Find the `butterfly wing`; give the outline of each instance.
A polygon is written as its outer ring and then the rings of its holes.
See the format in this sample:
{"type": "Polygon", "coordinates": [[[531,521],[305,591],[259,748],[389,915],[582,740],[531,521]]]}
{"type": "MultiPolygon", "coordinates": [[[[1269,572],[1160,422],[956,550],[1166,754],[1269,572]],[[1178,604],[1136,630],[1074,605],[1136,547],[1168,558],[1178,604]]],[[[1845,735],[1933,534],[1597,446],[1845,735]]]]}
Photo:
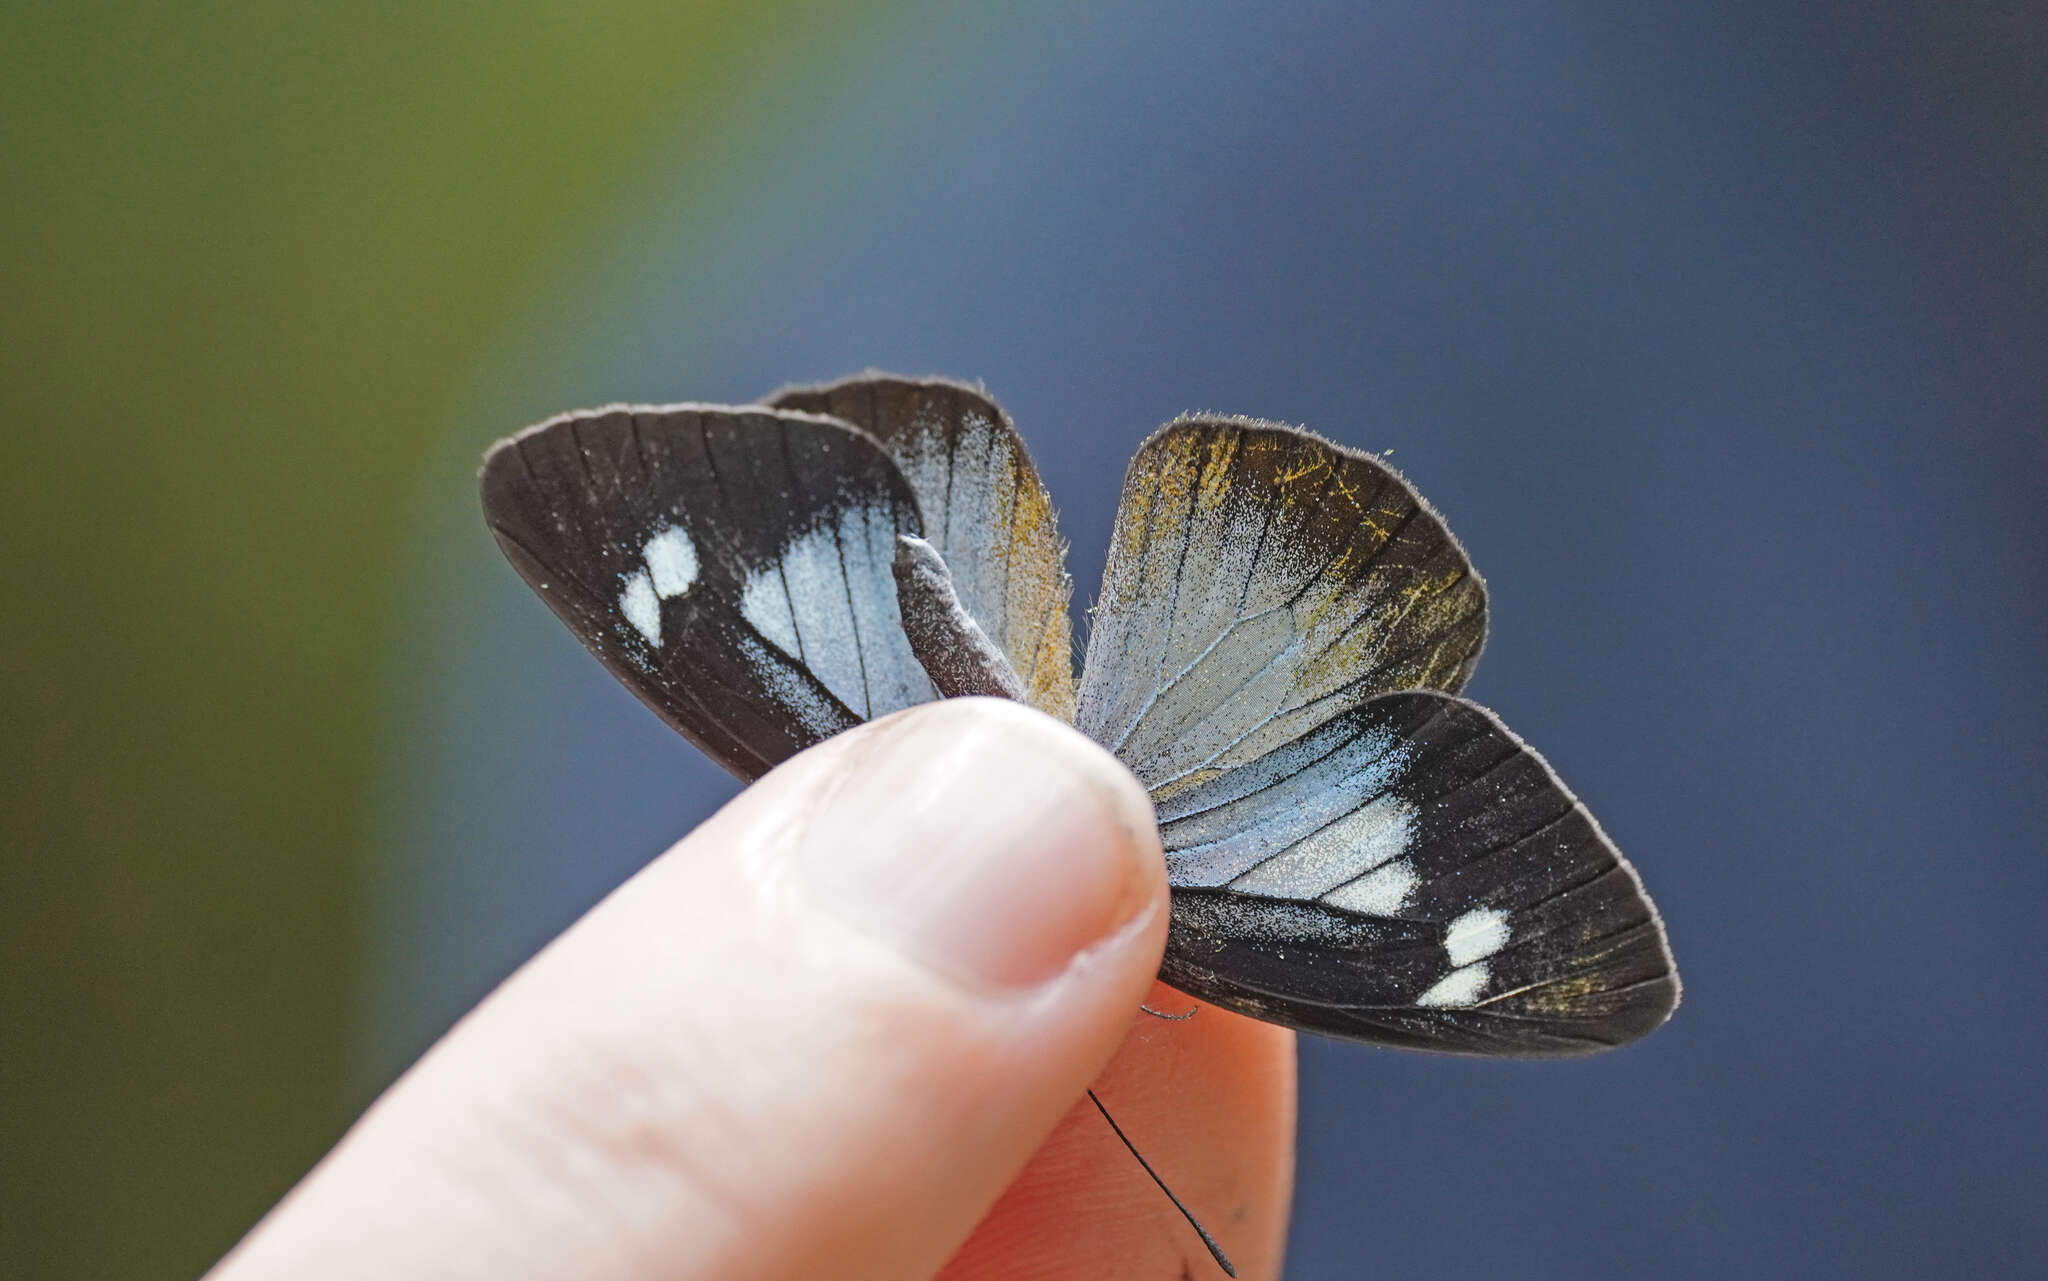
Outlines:
{"type": "Polygon", "coordinates": [[[1544,761],[1482,707],[1431,690],[1375,697],[1252,762],[1178,792],[1158,807],[1174,895],[1164,980],[1200,998],[1262,1019],[1320,1033],[1411,1048],[1521,1057],[1558,1057],[1592,1052],[1635,1039],[1663,1023],[1677,1003],[1679,984],[1660,920],[1633,870],[1544,761]]]}
{"type": "Polygon", "coordinates": [[[1469,676],[1485,637],[1485,587],[1442,521],[1401,477],[1377,458],[1289,428],[1242,419],[1187,418],[1166,426],[1143,445],[1129,469],[1078,693],[1077,726],[1116,752],[1158,796],[1264,755],[1347,708],[1383,692],[1426,685],[1455,693],[1469,676]]]}
{"type": "Polygon", "coordinates": [[[874,439],[850,425],[809,414],[754,406],[613,407],[552,419],[497,444],[486,456],[479,481],[487,522],[514,567],[604,665],[653,710],[735,774],[749,782],[799,750],[860,722],[936,696],[903,636],[891,567],[898,535],[922,530],[916,499],[898,469],[874,439]]]}
{"type": "Polygon", "coordinates": [[[1050,499],[1017,431],[1000,408],[980,390],[955,381],[863,374],[837,383],[784,389],[770,399],[773,406],[830,415],[871,433],[891,455],[915,491],[929,541],[944,560],[961,604],[1006,655],[1025,687],[1026,701],[1066,721],[1074,717],[1074,680],[1069,605],[1072,583],[1064,568],[1065,552],[1050,499]]]}
{"type": "Polygon", "coordinates": [[[1383,462],[1291,429],[1246,420],[1190,418],[1169,425],[1143,446],[1129,472],[1080,686],[1077,725],[1116,752],[1152,792],[1168,857],[1174,912],[1162,977],[1191,994],[1260,1018],[1319,1033],[1414,1048],[1529,1057],[1584,1053],[1639,1036],[1667,1018],[1679,990],[1660,922],[1633,872],[1547,765],[1484,709],[1454,697],[1475,664],[1485,633],[1485,589],[1439,516],[1383,462]]]}

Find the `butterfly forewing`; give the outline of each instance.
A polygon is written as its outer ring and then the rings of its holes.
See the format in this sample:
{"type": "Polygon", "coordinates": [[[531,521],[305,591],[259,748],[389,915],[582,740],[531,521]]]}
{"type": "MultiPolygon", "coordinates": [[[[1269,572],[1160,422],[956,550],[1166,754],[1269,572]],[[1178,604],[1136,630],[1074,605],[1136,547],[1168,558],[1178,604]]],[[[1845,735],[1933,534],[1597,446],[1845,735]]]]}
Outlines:
{"type": "Polygon", "coordinates": [[[1663,1022],[1675,1005],[1679,987],[1659,919],[1633,871],[1547,764],[1482,707],[1433,691],[1375,697],[1260,758],[1176,792],[1158,805],[1173,891],[1172,926],[1162,978],[1198,997],[1256,1017],[1324,1034],[1414,1048],[1533,1057],[1577,1055],[1633,1040],[1663,1022]]]}
{"type": "Polygon", "coordinates": [[[513,565],[605,666],[656,712],[737,775],[750,781],[799,750],[869,718],[935,697],[901,630],[891,567],[897,535],[922,532],[916,499],[894,464],[870,436],[846,424],[803,413],[754,407],[616,407],[549,420],[493,447],[482,468],[481,489],[487,521],[513,565]]]}
{"type": "Polygon", "coordinates": [[[1484,586],[1436,513],[1381,460],[1291,429],[1244,419],[1187,418],[1168,425],[1144,444],[1129,469],[1083,671],[1076,724],[1129,764],[1157,799],[1260,757],[1341,711],[1380,693],[1425,685],[1455,693],[1470,673],[1485,638],[1484,586]]]}
{"type": "Polygon", "coordinates": [[[914,489],[924,521],[925,536],[944,558],[961,604],[1005,654],[1024,685],[1028,702],[1064,720],[1074,719],[1074,685],[1068,605],[1071,589],[1051,501],[1018,433],[1000,408],[980,390],[953,381],[864,374],[834,384],[787,388],[770,399],[774,406],[831,415],[870,432],[889,453],[914,489]]]}

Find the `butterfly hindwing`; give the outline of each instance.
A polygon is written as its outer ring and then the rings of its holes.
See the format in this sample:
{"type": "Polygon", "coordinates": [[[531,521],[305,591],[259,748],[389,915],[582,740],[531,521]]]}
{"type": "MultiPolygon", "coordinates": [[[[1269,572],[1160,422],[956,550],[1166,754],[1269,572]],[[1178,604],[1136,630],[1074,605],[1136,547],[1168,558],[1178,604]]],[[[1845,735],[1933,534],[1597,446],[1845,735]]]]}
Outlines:
{"type": "Polygon", "coordinates": [[[1020,437],[1004,412],[978,388],[946,379],[909,379],[871,372],[826,385],[785,388],[770,399],[774,406],[831,415],[870,432],[891,455],[915,491],[929,540],[950,571],[960,603],[1005,654],[1024,685],[1026,701],[1068,722],[1074,715],[1073,656],[1068,608],[1072,585],[1064,567],[1065,551],[1049,496],[1020,437]]]}
{"type": "Polygon", "coordinates": [[[1147,440],[1129,468],[1084,666],[1076,724],[1128,764],[1157,798],[1259,757],[1345,709],[1378,694],[1422,685],[1455,693],[1474,666],[1485,635],[1485,587],[1442,521],[1402,478],[1379,459],[1289,428],[1244,419],[1184,418],[1147,440]]]}
{"type": "Polygon", "coordinates": [[[519,572],[606,667],[657,713],[742,779],[752,780],[800,749],[868,719],[935,696],[902,634],[891,567],[898,535],[922,532],[917,502],[899,471],[872,438],[851,426],[813,415],[761,407],[681,406],[611,408],[553,419],[496,445],[485,458],[480,481],[486,517],[500,545],[519,572]]]}
{"type": "Polygon", "coordinates": [[[1173,887],[1172,924],[1162,978],[1201,999],[1302,1030],[1411,1048],[1533,1058],[1587,1053],[1634,1039],[1663,1022],[1677,1002],[1678,982],[1659,918],[1634,872],[1545,762],[1482,707],[1430,690],[1376,696],[1264,756],[1162,799],[1158,813],[1173,887]]]}

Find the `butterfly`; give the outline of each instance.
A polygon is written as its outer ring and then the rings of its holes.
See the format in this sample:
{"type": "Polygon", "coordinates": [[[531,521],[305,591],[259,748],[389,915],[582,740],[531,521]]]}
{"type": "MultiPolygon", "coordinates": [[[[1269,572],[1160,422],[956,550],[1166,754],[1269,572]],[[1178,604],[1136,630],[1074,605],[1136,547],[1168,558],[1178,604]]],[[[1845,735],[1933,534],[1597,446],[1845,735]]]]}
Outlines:
{"type": "Polygon", "coordinates": [[[1486,587],[1438,513],[1382,459],[1273,422],[1203,415],[1179,417],[1143,442],[1129,467],[1083,661],[1075,672],[1065,552],[1049,497],[1014,425],[983,391],[954,381],[866,374],[828,385],[789,387],[757,405],[617,406],[550,419],[493,446],[479,477],[486,520],[512,565],[595,656],[659,716],[746,782],[807,747],[870,719],[942,696],[995,693],[1068,721],[1114,753],[1150,791],[1172,886],[1163,981],[1205,1002],[1302,1031],[1411,1049],[1516,1057],[1571,1057],[1634,1041],[1666,1021],[1681,990],[1663,926],[1637,874],[1550,767],[1487,709],[1459,697],[1486,640],[1486,587]]]}

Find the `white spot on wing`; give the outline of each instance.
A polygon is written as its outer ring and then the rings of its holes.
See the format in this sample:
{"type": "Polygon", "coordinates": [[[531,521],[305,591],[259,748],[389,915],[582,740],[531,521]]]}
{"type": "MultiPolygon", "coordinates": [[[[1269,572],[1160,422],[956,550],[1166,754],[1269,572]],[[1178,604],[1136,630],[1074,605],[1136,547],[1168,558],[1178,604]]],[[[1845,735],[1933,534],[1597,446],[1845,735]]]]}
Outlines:
{"type": "Polygon", "coordinates": [[[677,526],[665,526],[645,543],[642,554],[648,570],[653,591],[660,598],[665,599],[679,595],[688,590],[697,577],[699,565],[695,547],[686,531],[677,526]]]}
{"type": "Polygon", "coordinates": [[[1482,961],[1455,969],[1416,998],[1416,1006],[1437,1008],[1455,1008],[1468,1007],[1476,1003],[1489,979],[1488,967],[1482,961]]]}
{"type": "Polygon", "coordinates": [[[1503,948],[1509,940],[1508,915],[1496,909],[1482,908],[1466,912],[1453,920],[1447,928],[1444,945],[1453,966],[1462,967],[1489,957],[1503,948]]]}
{"type": "Polygon", "coordinates": [[[625,577],[625,585],[619,600],[620,609],[631,625],[644,636],[650,644],[659,646],[661,642],[661,622],[659,598],[648,574],[643,571],[636,571],[625,577]]]}
{"type": "Polygon", "coordinates": [[[1408,859],[1397,859],[1378,868],[1364,877],[1337,888],[1322,897],[1322,901],[1339,908],[1377,916],[1394,916],[1400,911],[1420,880],[1408,859]]]}

